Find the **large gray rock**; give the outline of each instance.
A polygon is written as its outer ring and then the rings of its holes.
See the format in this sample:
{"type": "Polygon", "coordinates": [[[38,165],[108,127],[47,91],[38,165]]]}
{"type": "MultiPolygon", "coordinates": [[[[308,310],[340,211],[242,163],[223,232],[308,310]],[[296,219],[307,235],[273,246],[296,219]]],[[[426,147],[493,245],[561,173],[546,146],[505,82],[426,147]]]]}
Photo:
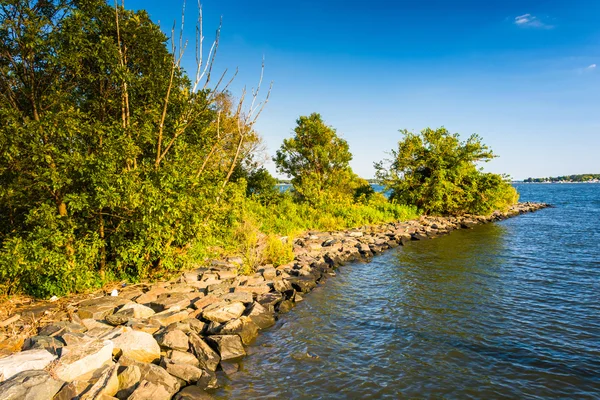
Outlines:
{"type": "Polygon", "coordinates": [[[210,400],[214,398],[209,394],[197,386],[188,386],[175,395],[174,400],[210,400]]]}
{"type": "Polygon", "coordinates": [[[161,335],[157,335],[159,344],[164,347],[177,350],[187,351],[189,347],[188,338],[186,334],[181,330],[177,329],[173,329],[168,331],[161,335]]]}
{"type": "Polygon", "coordinates": [[[120,298],[116,296],[106,296],[97,298],[84,301],[79,304],[78,314],[81,319],[90,318],[98,320],[103,320],[108,315],[113,313],[117,308],[130,302],[129,300],[120,298]]]}
{"type": "Polygon", "coordinates": [[[140,368],[136,365],[132,365],[125,367],[125,369],[118,374],[118,383],[119,385],[118,390],[115,396],[119,399],[124,400],[128,398],[134,391],[137,387],[141,379],[141,373],[140,368]]]}
{"type": "Polygon", "coordinates": [[[138,385],[138,386],[132,394],[128,398],[128,400],[170,400],[173,395],[168,389],[161,385],[157,384],[144,380],[138,385]]]}
{"type": "Polygon", "coordinates": [[[222,323],[229,321],[233,319],[239,318],[245,310],[245,305],[241,302],[223,302],[219,303],[213,304],[205,308],[202,313],[202,317],[207,320],[222,323]]]}
{"type": "Polygon", "coordinates": [[[91,373],[112,362],[112,355],[114,346],[112,341],[109,340],[105,341],[94,341],[80,345],[68,346],[61,348],[61,355],[57,363],[53,368],[53,372],[59,379],[70,382],[91,373]]]}
{"type": "Polygon", "coordinates": [[[197,367],[201,366],[198,360],[192,353],[175,350],[169,350],[167,353],[167,357],[173,361],[176,362],[191,365],[197,367]]]}
{"type": "Polygon", "coordinates": [[[215,389],[219,387],[217,377],[215,372],[213,371],[203,370],[203,372],[202,377],[197,381],[196,386],[204,390],[206,390],[215,389]]]}
{"type": "Polygon", "coordinates": [[[190,298],[184,293],[166,293],[161,295],[155,300],[149,303],[149,307],[156,312],[160,312],[176,306],[178,306],[183,309],[188,307],[191,303],[190,298]]]}
{"type": "Polygon", "coordinates": [[[189,314],[187,310],[182,310],[177,306],[170,309],[155,314],[149,318],[150,321],[155,322],[163,326],[167,326],[173,323],[179,322],[184,320],[188,318],[189,314]]]}
{"type": "Polygon", "coordinates": [[[151,334],[144,332],[130,330],[112,339],[115,353],[124,355],[125,356],[141,362],[154,362],[160,358],[160,346],[151,334]]]}
{"type": "Polygon", "coordinates": [[[140,371],[140,379],[150,382],[155,385],[164,388],[171,396],[178,392],[181,385],[177,378],[171,375],[163,368],[154,364],[139,362],[124,356],[119,359],[119,363],[123,366],[127,367],[132,366],[137,366],[140,371]]]}
{"type": "Polygon", "coordinates": [[[189,383],[194,383],[198,381],[202,376],[202,370],[192,365],[181,363],[175,362],[172,360],[162,358],[161,365],[168,373],[189,383]]]}
{"type": "Polygon", "coordinates": [[[275,319],[273,314],[266,309],[260,304],[255,301],[250,307],[247,314],[257,326],[261,329],[265,329],[275,324],[275,319]]]}
{"type": "Polygon", "coordinates": [[[216,348],[220,355],[222,361],[236,360],[246,355],[243,345],[239,336],[237,335],[215,335],[207,337],[207,341],[214,347],[216,348]]]}
{"type": "Polygon", "coordinates": [[[121,313],[130,316],[135,319],[148,318],[155,314],[155,311],[148,307],[141,304],[133,303],[129,303],[121,307],[117,313],[121,313]]]}
{"type": "Polygon", "coordinates": [[[57,350],[65,345],[64,341],[60,338],[47,336],[34,336],[25,340],[22,350],[24,351],[28,350],[37,349],[45,349],[55,355],[57,354],[57,350]]]}
{"type": "Polygon", "coordinates": [[[189,340],[191,348],[194,354],[198,360],[200,365],[200,368],[205,369],[212,371],[215,371],[220,361],[220,356],[198,335],[193,332],[189,334],[189,340]]]}
{"type": "Polygon", "coordinates": [[[30,370],[23,371],[13,376],[9,379],[0,384],[0,400],[52,400],[54,396],[63,386],[64,382],[54,379],[47,371],[41,370],[30,370]]]}
{"type": "Polygon", "coordinates": [[[32,370],[42,370],[48,366],[51,362],[57,358],[55,355],[44,349],[35,349],[31,350],[23,351],[0,359],[0,374],[5,380],[10,378],[23,371],[32,370]]]}
{"type": "Polygon", "coordinates": [[[240,336],[241,340],[245,345],[249,345],[258,335],[258,326],[253,322],[251,318],[246,316],[243,316],[235,320],[230,321],[220,326],[215,330],[214,334],[227,335],[236,335],[240,336]]]}
{"type": "Polygon", "coordinates": [[[80,400],[93,400],[100,399],[104,397],[113,397],[118,391],[119,387],[119,383],[117,375],[118,369],[118,363],[107,368],[89,390],[86,391],[80,398],[80,400]]]}

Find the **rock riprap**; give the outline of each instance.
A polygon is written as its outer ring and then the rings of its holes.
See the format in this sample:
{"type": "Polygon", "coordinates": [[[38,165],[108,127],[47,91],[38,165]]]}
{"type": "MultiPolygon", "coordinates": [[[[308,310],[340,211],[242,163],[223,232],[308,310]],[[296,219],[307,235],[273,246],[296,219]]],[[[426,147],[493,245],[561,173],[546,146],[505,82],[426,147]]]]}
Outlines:
{"type": "MultiPolygon", "coordinates": [[[[64,306],[65,312],[56,312],[56,318],[47,322],[25,341],[20,352],[0,358],[0,399],[138,399],[202,399],[211,397],[204,391],[219,387],[215,371],[222,370],[227,375],[235,374],[239,369],[238,361],[247,354],[244,346],[251,344],[260,331],[274,325],[279,315],[289,312],[302,297],[330,277],[335,276],[335,269],[345,263],[360,259],[366,260],[388,249],[404,245],[411,241],[429,240],[458,229],[463,229],[548,207],[544,204],[521,203],[504,212],[497,212],[487,217],[467,215],[459,217],[422,217],[417,220],[366,227],[340,232],[309,232],[293,241],[294,261],[277,267],[265,265],[249,276],[238,275],[238,267],[243,261],[238,257],[212,262],[208,266],[184,273],[174,281],[123,287],[116,291],[117,296],[78,297],[64,306]]],[[[14,311],[23,316],[47,313],[51,306],[36,304],[14,311]]],[[[17,325],[23,318],[14,318],[17,325]]]]}

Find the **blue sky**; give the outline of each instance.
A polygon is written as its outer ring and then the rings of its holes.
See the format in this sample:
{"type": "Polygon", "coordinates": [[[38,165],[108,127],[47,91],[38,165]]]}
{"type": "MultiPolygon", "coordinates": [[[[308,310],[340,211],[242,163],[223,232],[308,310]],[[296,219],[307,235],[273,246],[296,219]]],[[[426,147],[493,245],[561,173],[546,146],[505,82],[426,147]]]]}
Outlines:
{"type": "MultiPolygon", "coordinates": [[[[215,70],[240,68],[232,92],[238,95],[244,85],[255,86],[260,73],[261,59],[265,58],[265,80],[274,82],[271,98],[257,126],[271,155],[291,134],[298,116],[317,112],[347,140],[354,157],[351,165],[359,175],[368,178],[374,175],[373,162],[383,159],[400,138],[399,129],[420,130],[426,127],[444,127],[465,137],[477,132],[499,157],[484,166],[487,171],[507,173],[516,179],[579,173],[600,173],[600,0],[456,0],[341,1],[337,0],[274,1],[205,0],[203,4],[206,38],[211,41],[221,15],[224,23],[215,70]]],[[[153,19],[169,30],[175,19],[181,19],[181,2],[128,0],[126,8],[146,8],[153,19]]],[[[185,37],[193,40],[196,2],[187,2],[185,37]]],[[[183,63],[190,72],[193,68],[194,52],[191,46],[183,63]]],[[[269,162],[266,166],[274,173],[276,168],[269,162]]]]}

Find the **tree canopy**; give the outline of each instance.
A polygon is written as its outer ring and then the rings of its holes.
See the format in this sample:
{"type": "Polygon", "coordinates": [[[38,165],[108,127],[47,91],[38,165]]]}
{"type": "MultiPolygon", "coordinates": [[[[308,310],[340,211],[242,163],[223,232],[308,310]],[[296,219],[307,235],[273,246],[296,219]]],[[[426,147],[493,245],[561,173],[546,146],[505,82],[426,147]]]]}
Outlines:
{"type": "Polygon", "coordinates": [[[338,136],[335,129],[325,124],[320,114],[314,113],[308,116],[302,116],[296,121],[297,125],[294,130],[295,135],[291,138],[285,139],[274,159],[279,172],[291,176],[294,189],[300,197],[314,204],[330,200],[338,200],[351,197],[359,186],[367,185],[367,182],[357,177],[348,164],[352,158],[347,141],[338,136]]]}
{"type": "Polygon", "coordinates": [[[246,190],[242,183],[231,182],[232,171],[256,148],[259,138],[253,129],[253,110],[247,110],[225,90],[209,84],[212,56],[198,65],[198,79],[192,80],[179,65],[183,46],[166,37],[145,11],[130,11],[108,5],[102,0],[79,1],[5,1],[0,7],[0,280],[6,291],[25,291],[40,296],[65,293],[97,286],[107,279],[141,278],[181,267],[191,242],[196,238],[230,225],[239,213],[236,203],[246,190]]]}
{"type": "Polygon", "coordinates": [[[495,156],[478,135],[474,134],[465,141],[460,141],[459,135],[449,133],[445,128],[433,129],[428,128],[417,134],[406,130],[401,131],[403,139],[399,141],[397,149],[390,150],[392,158],[375,164],[377,176],[391,193],[390,199],[400,203],[414,205],[427,214],[460,214],[464,213],[487,214],[495,210],[504,209],[518,200],[518,196],[514,188],[508,183],[506,178],[501,175],[483,172],[476,164],[491,160],[495,156]]]}

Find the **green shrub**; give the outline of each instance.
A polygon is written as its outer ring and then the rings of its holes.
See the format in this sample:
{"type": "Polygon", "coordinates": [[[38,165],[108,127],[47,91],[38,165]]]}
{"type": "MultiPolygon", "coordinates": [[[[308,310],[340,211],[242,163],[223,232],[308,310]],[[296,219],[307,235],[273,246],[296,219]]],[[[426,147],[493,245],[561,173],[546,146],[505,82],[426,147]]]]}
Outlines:
{"type": "Polygon", "coordinates": [[[265,264],[272,264],[277,266],[291,262],[294,258],[292,239],[288,237],[284,239],[272,234],[267,236],[265,246],[262,257],[265,264]]]}
{"type": "Polygon", "coordinates": [[[404,137],[398,144],[398,148],[391,151],[392,159],[375,164],[378,178],[384,182],[386,189],[391,190],[391,200],[398,203],[414,205],[427,214],[488,214],[496,210],[504,210],[518,200],[517,192],[510,184],[507,178],[497,174],[485,173],[478,169],[477,163],[491,160],[495,155],[481,140],[479,136],[473,135],[463,142],[459,140],[458,134],[450,134],[444,127],[436,130],[428,128],[417,134],[406,131],[401,131],[404,137]]]}

